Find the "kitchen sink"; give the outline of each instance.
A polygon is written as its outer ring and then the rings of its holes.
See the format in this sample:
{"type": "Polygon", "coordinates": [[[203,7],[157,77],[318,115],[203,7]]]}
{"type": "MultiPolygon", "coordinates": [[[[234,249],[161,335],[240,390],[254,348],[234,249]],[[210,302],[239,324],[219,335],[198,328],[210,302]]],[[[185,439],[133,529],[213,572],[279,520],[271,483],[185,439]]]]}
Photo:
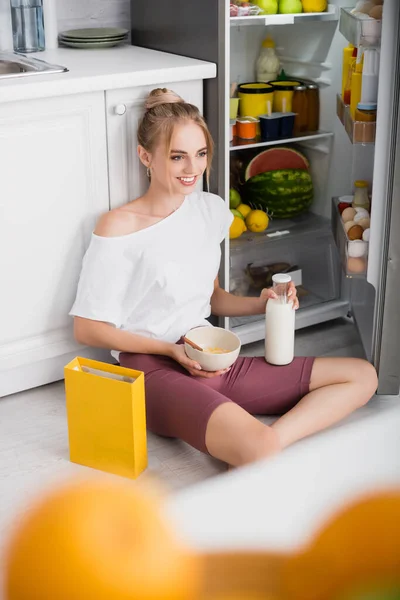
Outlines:
{"type": "Polygon", "coordinates": [[[36,58],[29,58],[24,55],[10,52],[0,52],[0,81],[5,78],[23,77],[33,75],[37,75],[57,73],[67,72],[69,70],[63,66],[51,64],[36,58]]]}

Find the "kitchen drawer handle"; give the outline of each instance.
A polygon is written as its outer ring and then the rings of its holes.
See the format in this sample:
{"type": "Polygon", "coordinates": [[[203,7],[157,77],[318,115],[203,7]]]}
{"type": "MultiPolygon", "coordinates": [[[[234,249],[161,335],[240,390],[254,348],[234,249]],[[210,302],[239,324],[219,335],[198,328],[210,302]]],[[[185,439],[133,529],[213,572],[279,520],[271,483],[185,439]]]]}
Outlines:
{"type": "Polygon", "coordinates": [[[126,105],[124,104],[118,104],[115,108],[114,110],[116,115],[122,116],[123,115],[126,113],[126,105]]]}

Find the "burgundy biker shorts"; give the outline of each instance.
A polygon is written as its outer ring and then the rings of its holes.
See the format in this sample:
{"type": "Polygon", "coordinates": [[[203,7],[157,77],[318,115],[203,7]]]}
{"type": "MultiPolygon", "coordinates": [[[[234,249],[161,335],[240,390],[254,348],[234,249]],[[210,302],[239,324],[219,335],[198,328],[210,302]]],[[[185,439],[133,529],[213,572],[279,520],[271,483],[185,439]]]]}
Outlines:
{"type": "Polygon", "coordinates": [[[181,439],[202,452],[208,453],[205,442],[205,437],[208,420],[215,409],[220,405],[227,402],[234,402],[253,415],[280,415],[290,410],[308,392],[314,357],[297,357],[288,366],[274,366],[267,363],[263,357],[239,357],[227,373],[208,379],[192,376],[178,363],[172,359],[164,356],[132,353],[121,353],[119,359],[121,366],[143,371],[145,375],[145,391],[147,426],[151,432],[164,436],[181,439]]]}

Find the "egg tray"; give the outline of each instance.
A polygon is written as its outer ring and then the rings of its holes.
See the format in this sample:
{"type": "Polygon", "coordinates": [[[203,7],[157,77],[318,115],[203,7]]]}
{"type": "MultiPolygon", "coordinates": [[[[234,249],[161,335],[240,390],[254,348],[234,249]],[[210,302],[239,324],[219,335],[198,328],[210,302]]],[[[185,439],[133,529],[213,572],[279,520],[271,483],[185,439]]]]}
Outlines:
{"type": "Polygon", "coordinates": [[[338,208],[339,202],[348,201],[348,197],[344,198],[338,198],[336,197],[332,199],[332,231],[338,251],[341,263],[346,276],[350,278],[365,278],[368,264],[368,259],[369,243],[364,241],[356,240],[349,240],[338,208]]]}

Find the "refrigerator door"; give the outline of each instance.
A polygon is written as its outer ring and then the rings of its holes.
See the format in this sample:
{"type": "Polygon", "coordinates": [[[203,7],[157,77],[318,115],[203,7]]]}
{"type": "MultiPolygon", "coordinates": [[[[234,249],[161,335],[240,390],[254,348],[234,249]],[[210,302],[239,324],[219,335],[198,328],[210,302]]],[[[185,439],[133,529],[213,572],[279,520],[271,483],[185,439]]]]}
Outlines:
{"type": "MultiPolygon", "coordinates": [[[[378,393],[383,394],[398,394],[400,382],[400,327],[399,312],[400,282],[400,115],[399,107],[400,95],[400,6],[397,0],[385,0],[381,52],[381,65],[378,101],[379,108],[376,139],[371,217],[371,233],[369,254],[368,281],[376,289],[373,319],[371,357],[379,373],[379,384],[378,393]]],[[[370,323],[365,322],[364,328],[372,327],[370,323]]]]}

